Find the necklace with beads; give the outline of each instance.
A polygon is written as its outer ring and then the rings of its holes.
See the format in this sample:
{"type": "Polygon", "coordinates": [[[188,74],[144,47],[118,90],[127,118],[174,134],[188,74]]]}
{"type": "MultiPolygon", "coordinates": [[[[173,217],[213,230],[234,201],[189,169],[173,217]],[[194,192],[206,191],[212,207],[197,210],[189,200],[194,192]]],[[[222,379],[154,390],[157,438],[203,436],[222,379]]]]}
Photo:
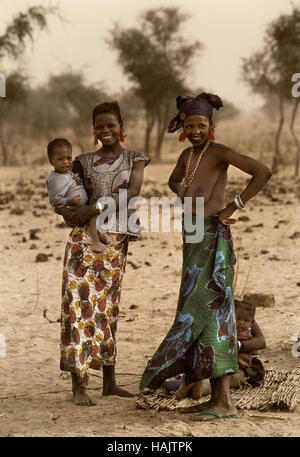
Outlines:
{"type": "Polygon", "coordinates": [[[189,175],[189,171],[192,159],[194,152],[194,148],[192,148],[192,149],[189,156],[188,162],[184,179],[184,183],[185,187],[189,187],[193,180],[200,163],[203,155],[208,148],[211,142],[212,141],[208,141],[200,154],[196,162],[192,171],[191,172],[190,177],[189,175]]]}

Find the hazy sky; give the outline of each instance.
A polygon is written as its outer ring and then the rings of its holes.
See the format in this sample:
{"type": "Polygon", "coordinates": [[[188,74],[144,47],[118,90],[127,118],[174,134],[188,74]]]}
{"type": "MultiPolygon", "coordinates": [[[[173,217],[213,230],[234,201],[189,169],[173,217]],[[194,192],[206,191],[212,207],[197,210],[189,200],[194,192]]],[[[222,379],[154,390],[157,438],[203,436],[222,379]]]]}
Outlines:
{"type": "MultiPolygon", "coordinates": [[[[263,35],[267,24],[281,14],[291,12],[291,0],[189,0],[185,2],[178,0],[55,0],[50,3],[40,0],[0,0],[0,35],[4,32],[6,24],[19,12],[34,4],[57,5],[67,22],[63,23],[58,19],[53,17],[49,18],[49,32],[36,32],[36,39],[33,46],[29,45],[21,61],[22,65],[29,73],[33,85],[45,82],[50,74],[55,74],[68,69],[83,71],[88,83],[103,81],[108,91],[117,91],[130,85],[117,62],[117,54],[104,42],[108,35],[107,31],[111,29],[116,21],[123,27],[138,26],[138,15],[145,9],[164,6],[177,6],[185,13],[191,14],[181,33],[191,41],[200,40],[204,46],[202,53],[195,61],[192,72],[187,75],[187,82],[193,87],[203,87],[206,91],[215,93],[246,110],[260,105],[261,99],[251,93],[241,79],[241,57],[247,57],[263,46],[263,35]]],[[[5,68],[0,69],[3,73],[9,64],[5,62],[5,68]]]]}

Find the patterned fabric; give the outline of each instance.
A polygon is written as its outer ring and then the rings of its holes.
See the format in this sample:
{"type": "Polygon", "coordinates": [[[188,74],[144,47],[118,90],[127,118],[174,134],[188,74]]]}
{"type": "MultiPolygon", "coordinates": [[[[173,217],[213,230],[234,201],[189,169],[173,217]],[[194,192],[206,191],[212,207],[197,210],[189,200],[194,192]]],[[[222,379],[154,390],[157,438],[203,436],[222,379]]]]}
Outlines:
{"type": "MultiPolygon", "coordinates": [[[[89,205],[95,204],[100,197],[116,197],[121,189],[128,189],[132,169],[135,162],[140,161],[144,161],[146,167],[151,160],[146,156],[139,152],[129,150],[125,150],[116,158],[102,158],[99,151],[92,152],[83,154],[75,158],[74,162],[79,161],[83,170],[83,184],[89,196],[89,205]]],[[[130,225],[130,217],[136,211],[128,209],[125,217],[121,220],[118,219],[123,216],[122,212],[118,213],[115,224],[109,228],[109,232],[120,233],[126,233],[130,235],[130,240],[134,240],[141,237],[141,228],[138,220],[135,225],[130,225]],[[127,227],[127,231],[120,227],[127,227]]]]}
{"type": "Polygon", "coordinates": [[[104,197],[117,195],[120,188],[128,188],[131,172],[133,165],[136,161],[145,161],[145,166],[149,165],[150,159],[143,154],[139,152],[128,150],[124,150],[117,159],[112,158],[108,161],[102,159],[99,151],[92,152],[83,154],[75,158],[75,161],[79,161],[84,171],[83,184],[90,197],[89,204],[95,204],[100,197],[104,196],[104,197]]]}
{"type": "Polygon", "coordinates": [[[181,95],[176,98],[177,104],[178,113],[170,122],[168,128],[168,133],[173,133],[180,128],[183,127],[184,119],[189,116],[196,114],[206,116],[210,120],[212,120],[212,116],[213,108],[219,110],[223,105],[222,101],[219,96],[213,94],[205,93],[200,93],[197,97],[193,97],[181,95]]]}
{"type": "Polygon", "coordinates": [[[64,261],[62,292],[61,327],[61,359],[60,366],[61,370],[70,371],[77,374],[82,384],[86,386],[88,382],[88,368],[99,370],[102,365],[111,365],[115,363],[116,351],[116,333],[123,274],[125,269],[128,241],[128,236],[123,234],[101,234],[100,239],[102,243],[106,244],[107,248],[105,254],[95,254],[88,248],[91,243],[89,229],[75,228],[70,235],[66,247],[64,261]]]}
{"type": "MultiPolygon", "coordinates": [[[[252,366],[251,365],[252,357],[252,353],[240,352],[238,354],[238,363],[241,368],[248,367],[252,366]]],[[[250,328],[245,331],[242,331],[238,333],[237,338],[239,341],[243,341],[251,339],[253,337],[251,333],[251,328],[250,328]]]]}
{"type": "MultiPolygon", "coordinates": [[[[232,283],[234,274],[233,267],[235,259],[230,228],[218,222],[218,215],[204,217],[204,239],[199,243],[183,244],[183,257],[182,278],[175,321],[168,333],[144,371],[140,384],[141,391],[146,387],[157,389],[165,380],[186,371],[187,383],[206,378],[210,378],[232,373],[239,371],[237,360],[236,329],[232,283]]],[[[196,216],[193,216],[193,224],[196,225],[196,216]]],[[[184,240],[186,232],[182,232],[184,240]]]]}

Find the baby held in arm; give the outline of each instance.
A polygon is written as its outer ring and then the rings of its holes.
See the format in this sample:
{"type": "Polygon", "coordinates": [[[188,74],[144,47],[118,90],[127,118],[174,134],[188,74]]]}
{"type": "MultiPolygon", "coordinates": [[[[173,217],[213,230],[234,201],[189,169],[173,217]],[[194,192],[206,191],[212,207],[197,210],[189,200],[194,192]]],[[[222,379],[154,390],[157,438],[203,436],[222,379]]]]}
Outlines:
{"type": "MultiPolygon", "coordinates": [[[[85,189],[82,184],[80,176],[72,172],[72,147],[69,141],[63,138],[58,138],[51,141],[48,145],[47,149],[49,162],[53,166],[54,170],[49,175],[46,181],[46,185],[48,190],[50,203],[57,211],[59,214],[59,209],[65,207],[72,207],[73,209],[87,203],[88,197],[85,189]]],[[[105,245],[100,242],[96,224],[97,214],[90,219],[89,224],[91,239],[91,250],[95,253],[102,253],[105,249],[105,245]]]]}

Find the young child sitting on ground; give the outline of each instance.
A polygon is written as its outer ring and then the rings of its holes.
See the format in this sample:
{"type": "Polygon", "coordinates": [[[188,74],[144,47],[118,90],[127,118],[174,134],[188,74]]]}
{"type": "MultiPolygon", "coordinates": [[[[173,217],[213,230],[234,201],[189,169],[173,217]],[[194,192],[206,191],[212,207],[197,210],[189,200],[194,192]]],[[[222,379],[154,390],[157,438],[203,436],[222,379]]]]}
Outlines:
{"type": "MultiPolygon", "coordinates": [[[[48,190],[50,203],[55,208],[67,206],[77,207],[87,202],[88,198],[86,191],[82,184],[80,176],[72,172],[72,147],[69,141],[63,138],[56,138],[49,143],[47,147],[48,158],[50,163],[55,169],[51,172],[46,181],[46,185],[48,190]]],[[[97,215],[90,220],[90,229],[92,242],[91,249],[94,253],[102,253],[106,246],[100,242],[96,224],[97,215]]]]}
{"type": "MultiPolygon", "coordinates": [[[[257,323],[254,319],[255,315],[255,305],[243,301],[235,300],[235,309],[237,330],[238,350],[238,356],[239,372],[233,375],[229,375],[229,386],[235,388],[240,387],[240,382],[243,378],[248,383],[254,387],[261,385],[263,381],[265,372],[263,365],[259,358],[257,351],[266,348],[265,338],[257,323]]],[[[207,395],[211,393],[210,387],[210,383],[208,379],[198,381],[186,386],[183,377],[183,381],[177,392],[176,397],[179,401],[191,393],[193,399],[198,399],[203,395],[207,395]]]]}
{"type": "Polygon", "coordinates": [[[247,378],[247,382],[254,387],[262,384],[264,377],[265,371],[261,361],[260,360],[257,351],[265,348],[266,344],[264,336],[257,323],[254,319],[255,315],[255,305],[242,301],[235,300],[235,308],[237,328],[238,351],[239,349],[238,358],[238,362],[241,372],[241,379],[243,374],[247,378]]]}

